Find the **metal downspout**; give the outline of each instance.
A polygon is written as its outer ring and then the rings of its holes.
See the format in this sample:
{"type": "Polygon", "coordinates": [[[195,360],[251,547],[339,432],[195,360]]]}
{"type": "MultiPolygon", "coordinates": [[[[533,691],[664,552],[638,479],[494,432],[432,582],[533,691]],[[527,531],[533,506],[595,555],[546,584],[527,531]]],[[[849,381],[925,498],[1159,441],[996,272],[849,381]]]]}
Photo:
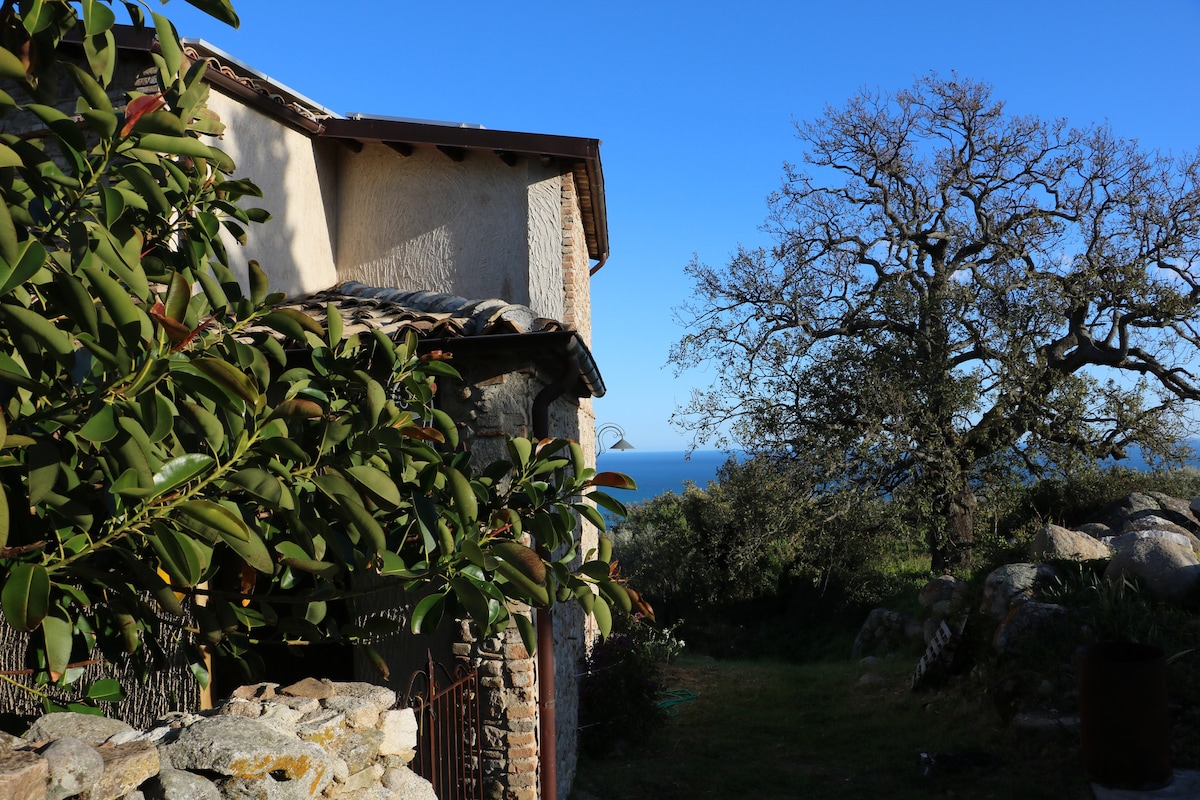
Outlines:
{"type": "MultiPolygon", "coordinates": [[[[540,746],[539,750],[540,800],[556,800],[557,788],[557,768],[555,662],[553,620],[548,609],[536,609],[537,640],[537,660],[540,746]]],[[[532,410],[532,426],[535,439],[549,438],[549,409],[554,400],[563,395],[578,379],[580,364],[578,357],[572,354],[567,357],[564,372],[558,379],[544,387],[534,399],[532,410]]],[[[543,559],[551,555],[540,549],[543,559]]]]}

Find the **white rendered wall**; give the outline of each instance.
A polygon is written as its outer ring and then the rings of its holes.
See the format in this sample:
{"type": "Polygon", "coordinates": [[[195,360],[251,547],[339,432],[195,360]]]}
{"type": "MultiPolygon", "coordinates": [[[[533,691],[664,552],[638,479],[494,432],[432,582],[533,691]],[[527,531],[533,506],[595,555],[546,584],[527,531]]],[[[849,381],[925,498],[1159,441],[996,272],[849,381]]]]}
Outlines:
{"type": "Polygon", "coordinates": [[[230,259],[243,276],[247,260],[256,259],[270,278],[272,290],[294,296],[329,288],[338,282],[335,266],[334,217],[336,207],[333,152],[330,145],[309,138],[214,90],[208,103],[226,125],[225,135],[215,144],[231,156],[237,167],[235,176],[251,179],[263,191],[263,199],[246,198],[242,205],[266,208],[273,218],[264,224],[249,226],[246,247],[226,238],[230,259]]]}
{"type": "Polygon", "coordinates": [[[367,145],[361,152],[343,151],[339,165],[338,271],[340,280],[355,280],[369,285],[446,292],[472,299],[497,298],[529,306],[541,316],[562,318],[560,179],[557,172],[523,160],[510,167],[493,154],[472,152],[458,163],[433,148],[419,148],[406,157],[382,145],[367,145]]]}
{"type": "Polygon", "coordinates": [[[564,319],[565,311],[563,280],[563,231],[561,194],[562,178],[557,167],[543,167],[538,161],[528,161],[528,182],[527,191],[529,211],[527,245],[529,256],[529,306],[539,315],[560,321],[564,319]]]}

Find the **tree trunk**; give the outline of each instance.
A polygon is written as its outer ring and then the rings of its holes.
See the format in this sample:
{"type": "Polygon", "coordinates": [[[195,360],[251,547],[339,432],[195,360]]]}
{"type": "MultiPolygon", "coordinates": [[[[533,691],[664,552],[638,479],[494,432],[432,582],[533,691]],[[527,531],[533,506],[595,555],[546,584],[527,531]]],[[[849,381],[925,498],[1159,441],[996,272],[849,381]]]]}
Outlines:
{"type": "Polygon", "coordinates": [[[932,571],[939,573],[958,568],[969,568],[972,564],[974,539],[974,518],[978,502],[968,486],[940,496],[938,506],[940,518],[930,524],[929,543],[932,571]]]}

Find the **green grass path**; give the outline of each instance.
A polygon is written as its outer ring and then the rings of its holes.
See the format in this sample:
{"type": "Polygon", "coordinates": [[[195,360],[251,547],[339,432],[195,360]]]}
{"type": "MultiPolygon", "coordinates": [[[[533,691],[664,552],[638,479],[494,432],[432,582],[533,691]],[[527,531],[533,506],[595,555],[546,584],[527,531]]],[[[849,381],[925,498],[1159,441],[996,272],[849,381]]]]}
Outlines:
{"type": "Polygon", "coordinates": [[[1008,734],[1000,728],[996,715],[976,701],[964,701],[958,692],[914,693],[908,690],[912,664],[894,662],[877,669],[873,678],[860,681],[867,669],[854,663],[794,664],[684,658],[668,670],[668,688],[684,688],[699,694],[699,700],[683,704],[651,740],[637,748],[621,747],[612,756],[583,759],[571,800],[778,800],[800,798],[912,798],[953,797],[978,799],[1043,798],[1082,800],[1091,797],[1079,767],[1077,741],[1042,741],[1008,734]],[[920,762],[920,752],[954,753],[960,763],[925,777],[920,762]]]}

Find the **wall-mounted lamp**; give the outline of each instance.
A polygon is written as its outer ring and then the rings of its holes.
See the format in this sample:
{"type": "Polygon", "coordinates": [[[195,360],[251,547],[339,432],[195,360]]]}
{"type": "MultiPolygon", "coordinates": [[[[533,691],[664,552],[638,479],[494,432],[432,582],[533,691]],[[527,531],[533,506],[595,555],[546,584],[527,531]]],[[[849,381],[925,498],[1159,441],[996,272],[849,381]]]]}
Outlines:
{"type": "Polygon", "coordinates": [[[620,451],[631,450],[636,448],[625,439],[625,432],[620,426],[614,423],[607,423],[596,428],[597,458],[609,449],[620,451]],[[610,447],[606,447],[603,442],[604,436],[610,433],[615,433],[618,439],[610,447]]]}

